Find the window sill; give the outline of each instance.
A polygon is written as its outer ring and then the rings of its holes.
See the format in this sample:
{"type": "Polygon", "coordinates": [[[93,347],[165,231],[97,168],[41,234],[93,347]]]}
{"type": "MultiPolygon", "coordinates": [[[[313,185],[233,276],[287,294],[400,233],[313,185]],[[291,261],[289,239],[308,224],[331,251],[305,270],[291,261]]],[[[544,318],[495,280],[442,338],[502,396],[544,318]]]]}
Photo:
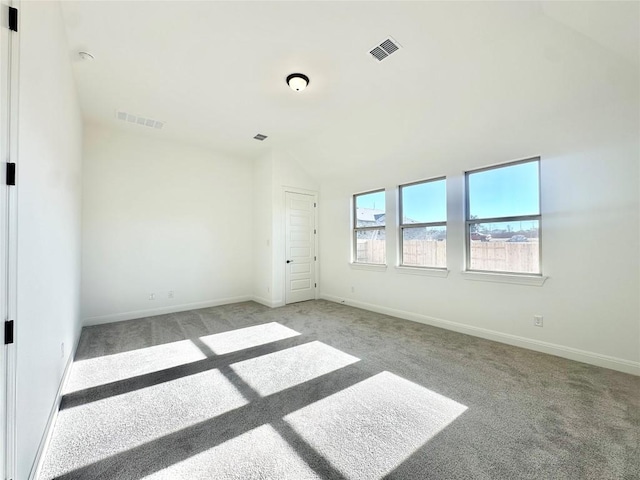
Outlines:
{"type": "Polygon", "coordinates": [[[499,273],[464,271],[463,270],[462,275],[467,280],[492,282],[514,284],[531,286],[535,286],[539,287],[543,285],[548,277],[540,275],[523,275],[499,273]]]}
{"type": "Polygon", "coordinates": [[[387,264],[373,264],[361,263],[351,262],[350,265],[352,269],[372,271],[383,272],[387,270],[387,264]]]}
{"type": "Polygon", "coordinates": [[[403,274],[416,275],[436,277],[446,278],[449,274],[449,270],[445,269],[422,267],[395,266],[397,273],[403,274]]]}

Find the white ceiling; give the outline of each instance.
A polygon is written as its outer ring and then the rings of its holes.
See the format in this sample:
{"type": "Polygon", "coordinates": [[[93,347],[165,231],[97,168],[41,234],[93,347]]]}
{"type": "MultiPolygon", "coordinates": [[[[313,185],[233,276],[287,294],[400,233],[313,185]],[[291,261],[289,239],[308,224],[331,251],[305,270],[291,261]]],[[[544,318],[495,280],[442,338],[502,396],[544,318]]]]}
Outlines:
{"type": "Polygon", "coordinates": [[[479,132],[509,122],[526,111],[530,120],[546,118],[559,108],[576,108],[610,81],[601,63],[631,72],[637,82],[639,58],[639,3],[557,2],[309,2],[65,1],[63,11],[83,113],[86,121],[206,146],[237,157],[256,158],[274,147],[291,151],[311,173],[321,176],[336,172],[346,162],[363,166],[397,154],[424,150],[430,144],[461,140],[461,132],[479,132]],[[117,109],[166,122],[161,131],[125,124],[114,119],[117,109]],[[404,48],[379,64],[367,51],[391,34],[404,48]],[[298,94],[286,87],[285,76],[298,71],[310,76],[310,86],[298,94]],[[82,49],[94,54],[96,60],[84,63],[76,55],[82,49]],[[259,132],[270,137],[262,143],[251,138],[259,132]]]}

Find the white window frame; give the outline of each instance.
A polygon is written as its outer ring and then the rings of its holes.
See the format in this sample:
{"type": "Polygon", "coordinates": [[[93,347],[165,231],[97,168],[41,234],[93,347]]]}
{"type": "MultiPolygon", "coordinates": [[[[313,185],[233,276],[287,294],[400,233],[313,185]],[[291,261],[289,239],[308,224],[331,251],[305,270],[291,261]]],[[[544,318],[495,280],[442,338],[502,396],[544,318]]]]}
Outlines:
{"type": "Polygon", "coordinates": [[[399,214],[399,239],[398,243],[399,247],[399,267],[422,269],[443,270],[447,270],[447,266],[441,267],[431,266],[405,265],[403,262],[404,254],[403,250],[404,232],[404,228],[423,228],[444,226],[448,233],[447,220],[440,222],[412,223],[404,224],[403,188],[423,184],[439,181],[445,181],[445,206],[447,201],[446,186],[446,176],[438,177],[399,185],[398,190],[399,214]]]}
{"type": "Polygon", "coordinates": [[[542,225],[541,192],[540,157],[533,157],[515,161],[473,170],[465,172],[465,244],[466,248],[465,257],[465,272],[511,276],[543,277],[542,266],[542,225]],[[470,205],[469,176],[481,172],[509,167],[516,165],[537,162],[538,186],[538,215],[528,215],[480,218],[470,219],[470,205]],[[532,220],[538,220],[538,247],[539,273],[534,273],[490,270],[470,269],[471,243],[471,225],[475,224],[523,221],[529,221],[532,220]]]}
{"type": "Polygon", "coordinates": [[[386,227],[387,223],[386,206],[386,189],[383,188],[354,194],[352,198],[352,264],[357,265],[386,267],[387,262],[386,257],[386,227]],[[357,227],[357,197],[377,193],[382,192],[385,194],[385,226],[357,227]],[[385,262],[380,264],[376,263],[359,262],[357,256],[357,236],[358,232],[369,230],[385,230],[385,262]]]}

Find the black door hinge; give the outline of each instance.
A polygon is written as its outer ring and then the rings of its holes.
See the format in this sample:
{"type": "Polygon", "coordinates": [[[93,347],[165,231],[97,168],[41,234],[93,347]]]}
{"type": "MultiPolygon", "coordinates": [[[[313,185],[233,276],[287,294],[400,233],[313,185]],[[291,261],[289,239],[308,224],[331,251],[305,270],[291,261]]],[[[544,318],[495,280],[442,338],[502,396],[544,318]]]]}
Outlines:
{"type": "Polygon", "coordinates": [[[14,343],[14,322],[15,321],[11,320],[9,321],[5,321],[4,337],[4,341],[5,345],[14,343]]]}
{"type": "Polygon", "coordinates": [[[318,206],[317,205],[314,201],[314,208],[318,206]]]}
{"type": "Polygon", "coordinates": [[[15,32],[19,31],[18,30],[18,9],[13,7],[9,7],[9,13],[8,17],[9,23],[9,29],[15,32]]]}
{"type": "Polygon", "coordinates": [[[314,261],[317,261],[317,257],[315,255],[314,257],[314,261]]]}
{"type": "Polygon", "coordinates": [[[314,288],[317,288],[317,283],[314,283],[314,288]]]}
{"type": "Polygon", "coordinates": [[[6,185],[10,186],[14,186],[15,185],[16,175],[16,164],[14,163],[7,163],[6,166],[6,185]]]}

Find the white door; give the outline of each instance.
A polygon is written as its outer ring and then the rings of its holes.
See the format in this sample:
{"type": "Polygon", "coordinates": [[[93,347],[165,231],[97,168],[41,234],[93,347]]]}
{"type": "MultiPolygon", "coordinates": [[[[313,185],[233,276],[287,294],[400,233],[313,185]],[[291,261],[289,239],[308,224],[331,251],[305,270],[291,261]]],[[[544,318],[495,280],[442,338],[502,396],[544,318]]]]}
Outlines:
{"type": "Polygon", "coordinates": [[[286,283],[285,290],[285,303],[287,304],[314,299],[316,286],[315,273],[315,263],[316,259],[315,246],[315,221],[316,197],[312,195],[289,192],[285,192],[286,209],[285,244],[286,252],[285,279],[286,283]]]}

